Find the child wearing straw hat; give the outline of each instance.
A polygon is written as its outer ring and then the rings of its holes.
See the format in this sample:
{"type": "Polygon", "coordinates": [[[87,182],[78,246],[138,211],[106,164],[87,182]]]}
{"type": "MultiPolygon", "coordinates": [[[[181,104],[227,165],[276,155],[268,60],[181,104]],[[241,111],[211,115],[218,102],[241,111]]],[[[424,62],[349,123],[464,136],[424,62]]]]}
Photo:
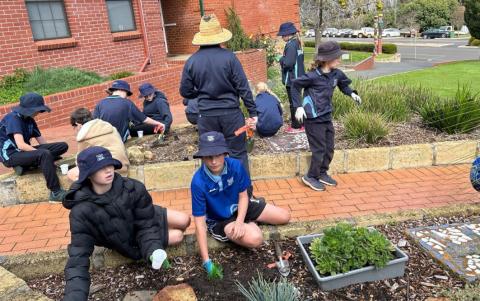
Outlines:
{"type": "MultiPolygon", "coordinates": [[[[249,174],[245,132],[237,137],[234,132],[245,125],[245,118],[240,108],[240,99],[241,97],[249,113],[248,125],[254,127],[257,122],[257,114],[254,99],[241,63],[232,51],[222,48],[221,44],[231,39],[232,33],[226,29],[222,28],[215,15],[207,15],[202,17],[200,24],[200,31],[194,37],[192,43],[201,47],[187,61],[184,67],[181,81],[180,94],[186,99],[197,99],[199,111],[198,124],[199,135],[212,131],[220,132],[224,135],[233,158],[239,159],[249,174]]],[[[249,197],[253,197],[251,186],[248,190],[249,197]]]]}
{"type": "Polygon", "coordinates": [[[336,186],[337,182],[327,174],[334,152],[334,127],[332,121],[332,99],[335,88],[338,87],[343,94],[351,96],[354,101],[361,105],[361,99],[356,92],[349,87],[352,81],[340,70],[336,68],[340,65],[340,58],[343,53],[338,43],[333,41],[329,41],[320,44],[318,48],[318,53],[316,59],[316,68],[310,72],[292,81],[292,94],[293,104],[295,108],[295,118],[301,123],[305,118],[305,130],[312,154],[312,158],[308,173],[302,177],[302,181],[308,186],[314,190],[321,191],[325,190],[325,185],[332,186],[336,186]],[[301,96],[302,89],[304,90],[302,103],[301,96]]]}
{"type": "Polygon", "coordinates": [[[257,109],[258,118],[258,122],[256,128],[257,133],[262,137],[270,137],[276,134],[283,124],[283,112],[281,103],[277,96],[268,88],[267,84],[263,82],[259,82],[256,87],[257,96],[255,100],[257,109]]]}

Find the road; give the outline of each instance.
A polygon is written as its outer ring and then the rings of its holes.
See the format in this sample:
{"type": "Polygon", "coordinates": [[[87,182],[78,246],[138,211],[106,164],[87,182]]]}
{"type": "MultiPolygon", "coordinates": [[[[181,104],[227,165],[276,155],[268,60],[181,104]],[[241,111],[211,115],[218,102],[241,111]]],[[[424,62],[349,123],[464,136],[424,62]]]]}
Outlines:
{"type": "MultiPolygon", "coordinates": [[[[353,76],[365,78],[372,78],[397,73],[410,71],[430,67],[436,64],[444,62],[463,60],[476,60],[480,59],[480,48],[470,48],[464,47],[467,43],[469,39],[429,39],[429,40],[409,38],[383,38],[384,43],[393,43],[397,45],[398,51],[401,55],[401,63],[376,63],[375,68],[371,70],[363,71],[352,73],[353,76]]],[[[324,38],[324,40],[334,40],[340,42],[373,42],[373,39],[343,38],[324,38]]]]}

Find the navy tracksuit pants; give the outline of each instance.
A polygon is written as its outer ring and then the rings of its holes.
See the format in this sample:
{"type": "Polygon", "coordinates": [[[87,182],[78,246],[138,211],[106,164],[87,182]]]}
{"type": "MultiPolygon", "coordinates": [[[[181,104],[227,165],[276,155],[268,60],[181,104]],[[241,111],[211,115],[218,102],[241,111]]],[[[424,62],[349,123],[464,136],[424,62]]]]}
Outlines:
{"type": "MultiPolygon", "coordinates": [[[[206,116],[200,112],[198,119],[198,126],[199,136],[207,132],[214,131],[222,133],[225,137],[230,152],[230,156],[241,161],[248,174],[250,176],[247,151],[246,146],[246,134],[244,133],[237,137],[234,132],[245,125],[245,119],[243,114],[239,108],[238,111],[224,115],[216,116],[206,116]]],[[[252,197],[253,188],[251,187],[247,190],[249,197],[252,197]]]]}
{"type": "Polygon", "coordinates": [[[305,130],[308,140],[312,156],[310,167],[307,176],[313,178],[318,178],[322,175],[326,174],[328,170],[334,154],[334,138],[335,130],[332,121],[320,122],[315,119],[305,119],[305,130]]]}

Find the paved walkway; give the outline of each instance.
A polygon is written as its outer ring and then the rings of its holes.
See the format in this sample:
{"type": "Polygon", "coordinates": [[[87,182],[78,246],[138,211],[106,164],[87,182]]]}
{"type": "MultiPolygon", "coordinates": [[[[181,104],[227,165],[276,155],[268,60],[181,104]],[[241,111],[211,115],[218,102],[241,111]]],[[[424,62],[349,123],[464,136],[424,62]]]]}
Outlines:
{"type": "MultiPolygon", "coordinates": [[[[438,207],[455,204],[479,202],[480,195],[473,190],[469,181],[469,165],[450,166],[339,175],[335,177],[340,185],[325,192],[315,192],[304,186],[298,178],[263,180],[253,182],[257,195],[265,197],[268,202],[285,208],[291,211],[293,221],[321,220],[327,218],[341,218],[378,213],[391,213],[408,209],[438,207]]],[[[68,211],[58,204],[41,203],[0,208],[0,255],[7,255],[63,249],[69,244],[70,238],[68,219],[68,211]]],[[[190,192],[187,188],[161,192],[151,192],[155,203],[169,208],[191,213],[190,192]]],[[[188,231],[192,233],[194,229],[192,224],[188,231]]]]}

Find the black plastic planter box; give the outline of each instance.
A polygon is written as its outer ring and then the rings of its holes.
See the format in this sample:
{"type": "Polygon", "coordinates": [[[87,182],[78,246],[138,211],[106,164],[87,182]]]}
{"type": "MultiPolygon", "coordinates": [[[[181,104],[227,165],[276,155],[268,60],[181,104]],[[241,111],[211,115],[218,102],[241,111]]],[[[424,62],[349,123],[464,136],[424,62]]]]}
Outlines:
{"type": "Polygon", "coordinates": [[[323,236],[323,234],[314,234],[312,235],[301,236],[297,237],[297,243],[299,246],[303,257],[309,270],[322,290],[328,291],[359,283],[382,280],[389,278],[402,277],[404,274],[406,262],[408,261],[408,256],[402,251],[395,246],[395,251],[396,259],[391,260],[384,268],[378,269],[373,266],[370,266],[358,269],[345,273],[339,274],[332,276],[322,277],[315,268],[315,264],[310,257],[305,245],[309,245],[313,239],[323,236]]]}

